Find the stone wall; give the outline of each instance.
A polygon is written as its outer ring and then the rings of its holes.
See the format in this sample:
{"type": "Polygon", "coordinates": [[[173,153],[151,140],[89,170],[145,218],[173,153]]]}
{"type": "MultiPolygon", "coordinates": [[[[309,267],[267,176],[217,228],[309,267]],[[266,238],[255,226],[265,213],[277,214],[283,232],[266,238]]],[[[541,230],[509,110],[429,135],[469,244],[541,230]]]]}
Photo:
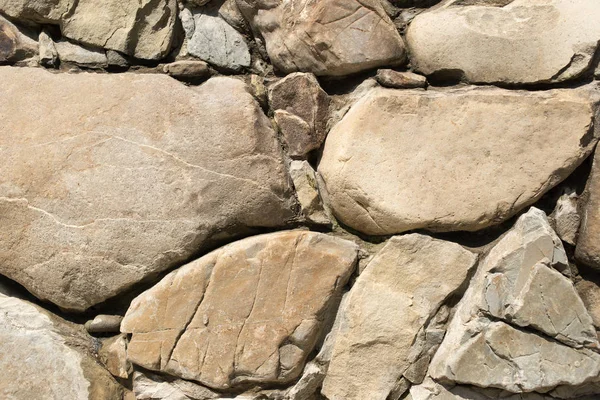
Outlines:
{"type": "Polygon", "coordinates": [[[489,400],[600,399],[600,155],[596,152],[600,98],[600,1],[591,0],[0,0],[0,400],[212,400],[489,400]]]}

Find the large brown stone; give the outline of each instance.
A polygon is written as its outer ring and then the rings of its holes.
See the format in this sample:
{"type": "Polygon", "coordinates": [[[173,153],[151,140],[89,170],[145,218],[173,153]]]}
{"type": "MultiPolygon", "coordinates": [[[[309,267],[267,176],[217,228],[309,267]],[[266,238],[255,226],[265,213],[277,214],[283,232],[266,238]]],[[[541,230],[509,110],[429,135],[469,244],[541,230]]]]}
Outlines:
{"type": "Polygon", "coordinates": [[[504,221],[541,197],[545,192],[564,179],[588,156],[596,142],[593,125],[596,104],[592,94],[596,85],[575,90],[556,90],[540,92],[513,91],[495,88],[473,88],[427,90],[412,90],[374,89],[357,102],[328,135],[318,169],[325,181],[334,214],[345,224],[366,234],[390,234],[421,228],[443,231],[476,230],[504,221]]]}
{"type": "Polygon", "coordinates": [[[121,388],[105,369],[96,362],[94,351],[95,345],[93,340],[81,327],[63,320],[26,301],[0,294],[0,398],[8,400],[50,399],[55,400],[63,399],[92,400],[121,400],[121,388]]]}
{"type": "Polygon", "coordinates": [[[510,84],[560,82],[578,77],[591,67],[593,58],[600,40],[600,26],[597,22],[600,17],[600,3],[595,0],[541,0],[537,1],[525,0],[477,1],[449,0],[436,8],[418,15],[412,21],[407,32],[407,43],[410,49],[412,61],[416,69],[425,74],[443,74],[460,75],[470,82],[501,83],[510,84]]]}
{"type": "Polygon", "coordinates": [[[281,71],[287,73],[298,71],[311,72],[317,75],[345,75],[384,65],[402,64],[406,58],[403,40],[378,0],[293,0],[289,1],[277,0],[237,0],[238,5],[254,29],[264,38],[267,51],[274,66],[281,71]]]}
{"type": "Polygon", "coordinates": [[[412,234],[392,238],[369,264],[353,286],[341,315],[329,366],[323,385],[322,393],[330,400],[386,400],[397,381],[414,361],[414,348],[418,333],[434,315],[448,296],[457,290],[467,277],[469,271],[475,264],[477,257],[457,244],[434,239],[428,236],[412,234]]]}
{"type": "Polygon", "coordinates": [[[592,168],[582,199],[582,213],[575,255],[578,261],[596,270],[600,270],[600,172],[600,151],[595,151],[592,168]]]}
{"type": "Polygon", "coordinates": [[[241,81],[230,78],[215,78],[196,88],[190,88],[164,75],[145,75],[53,74],[43,69],[0,68],[0,226],[0,273],[19,282],[39,298],[50,301],[65,309],[83,310],[120,293],[142,279],[186,261],[203,248],[253,227],[277,227],[293,217],[289,178],[285,170],[280,147],[269,121],[241,81]]]}
{"type": "Polygon", "coordinates": [[[121,325],[122,331],[133,335],[128,348],[128,357],[134,363],[148,369],[160,371],[195,381],[216,389],[226,389],[249,383],[275,384],[286,383],[298,377],[308,355],[312,350],[331,316],[329,311],[354,268],[359,248],[352,242],[318,233],[303,231],[287,231],[248,238],[221,248],[171,273],[158,284],[134,300],[121,325]]]}

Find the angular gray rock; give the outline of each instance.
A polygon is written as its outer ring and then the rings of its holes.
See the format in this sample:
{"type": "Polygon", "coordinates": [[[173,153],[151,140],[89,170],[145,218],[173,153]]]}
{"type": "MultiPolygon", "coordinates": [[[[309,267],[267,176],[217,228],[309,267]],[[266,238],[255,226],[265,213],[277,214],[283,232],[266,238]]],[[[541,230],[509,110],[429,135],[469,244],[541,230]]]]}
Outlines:
{"type": "Polygon", "coordinates": [[[269,104],[274,113],[275,122],[278,126],[290,156],[295,157],[305,157],[307,153],[320,147],[325,139],[327,132],[327,125],[329,110],[329,96],[320,86],[314,75],[305,73],[292,73],[269,87],[269,104]]]}
{"type": "Polygon", "coordinates": [[[378,0],[328,0],[314,1],[308,0],[274,1],[237,0],[237,4],[252,26],[265,40],[266,49],[273,65],[282,72],[289,73],[297,71],[311,72],[317,75],[330,75],[337,76],[350,74],[385,65],[395,65],[403,63],[406,59],[404,44],[395,27],[378,0]]]}
{"type": "Polygon", "coordinates": [[[38,39],[39,47],[39,60],[41,65],[48,67],[54,67],[58,66],[58,53],[56,49],[55,44],[52,39],[46,31],[42,30],[39,35],[38,39]]]}
{"type": "Polygon", "coordinates": [[[357,261],[358,246],[352,242],[318,233],[303,231],[285,231],[251,237],[225,246],[169,274],[158,284],[133,301],[121,326],[122,332],[133,334],[128,349],[128,358],[134,363],[147,369],[165,372],[175,376],[196,381],[215,389],[235,388],[249,383],[270,384],[287,383],[299,377],[307,357],[321,336],[323,327],[328,325],[332,310],[357,261]]]}
{"type": "Polygon", "coordinates": [[[108,66],[108,60],[105,52],[101,49],[81,46],[65,40],[61,40],[55,43],[55,48],[61,63],[70,63],[89,68],[104,68],[108,66]]]}
{"type": "Polygon", "coordinates": [[[302,210],[302,213],[307,222],[319,225],[331,225],[331,218],[323,203],[319,190],[317,178],[313,169],[307,161],[299,161],[295,160],[290,163],[289,172],[297,194],[299,204],[302,210]]]}
{"type": "Polygon", "coordinates": [[[476,230],[504,221],[538,199],[547,191],[564,179],[587,157],[597,140],[593,128],[596,109],[595,84],[575,90],[558,90],[531,92],[472,87],[446,90],[398,90],[379,88],[372,90],[360,100],[329,133],[318,169],[326,183],[333,211],[337,218],[352,228],[367,234],[390,234],[421,228],[439,231],[476,230]]]}
{"type": "Polygon", "coordinates": [[[193,79],[206,78],[210,77],[211,72],[206,62],[201,61],[187,60],[182,60],[171,63],[164,65],[163,70],[164,72],[173,77],[181,79],[193,79]]]}
{"type": "Polygon", "coordinates": [[[81,327],[63,320],[26,301],[0,294],[0,372],[0,398],[10,400],[33,399],[62,399],[121,400],[121,388],[106,370],[99,365],[94,356],[94,341],[81,327]]]}
{"type": "Polygon", "coordinates": [[[36,57],[38,54],[38,43],[33,39],[24,33],[16,26],[5,18],[0,13],[0,63],[4,63],[20,61],[36,57]]]}
{"type": "Polygon", "coordinates": [[[109,372],[114,376],[124,379],[128,379],[133,370],[131,364],[127,359],[127,354],[126,350],[127,346],[127,340],[126,335],[122,334],[117,336],[103,340],[102,345],[98,353],[99,358],[109,372]]]}
{"type": "Polygon", "coordinates": [[[194,28],[193,32],[190,36],[190,28],[185,32],[188,36],[187,49],[189,54],[214,65],[233,71],[237,71],[250,66],[251,58],[248,46],[243,36],[225,21],[217,16],[207,14],[200,12],[193,14],[194,28]]]}
{"type": "Polygon", "coordinates": [[[416,359],[412,357],[414,353],[413,345],[419,332],[437,311],[445,300],[463,284],[469,271],[475,264],[477,256],[456,244],[434,239],[424,235],[412,234],[392,238],[370,263],[353,286],[342,314],[322,392],[330,400],[386,400],[398,380],[416,359]]]}
{"type": "Polygon", "coordinates": [[[63,36],[83,44],[115,50],[142,59],[158,59],[167,55],[172,45],[177,9],[176,0],[144,0],[140,1],[128,0],[106,0],[101,2],[94,0],[0,0],[0,11],[18,20],[48,24],[60,25],[63,36]]]}
{"type": "Polygon", "coordinates": [[[0,73],[0,205],[0,273],[20,283],[39,298],[50,301],[65,309],[84,310],[120,293],[139,281],[185,261],[202,249],[256,227],[277,227],[294,217],[295,204],[279,143],[268,119],[240,80],[216,77],[199,87],[190,88],[165,75],[149,74],[53,74],[40,69],[2,67],[0,73]]]}
{"type": "Polygon", "coordinates": [[[550,217],[551,222],[558,236],[565,242],[571,245],[576,245],[577,237],[581,219],[578,209],[578,203],[579,197],[574,189],[570,188],[566,188],[564,193],[559,197],[555,208],[550,217]]]}
{"type": "Polygon", "coordinates": [[[207,400],[220,398],[219,394],[209,389],[185,380],[177,379],[168,379],[168,377],[150,373],[143,373],[136,370],[133,375],[133,387],[136,400],[207,400]]]}
{"type": "Polygon", "coordinates": [[[564,268],[566,256],[558,238],[552,232],[545,215],[542,211],[532,208],[519,218],[515,225],[492,249],[481,264],[466,293],[458,305],[443,342],[431,362],[429,373],[435,380],[503,389],[515,393],[536,391],[543,393],[562,385],[575,386],[596,380],[600,371],[600,355],[586,347],[598,348],[598,340],[590,317],[570,280],[557,271],[564,268]]]}
{"type": "Polygon", "coordinates": [[[592,168],[582,199],[582,210],[581,221],[575,256],[578,261],[596,270],[600,270],[600,242],[598,239],[600,236],[600,151],[596,151],[594,157],[592,168]]]}
{"type": "Polygon", "coordinates": [[[568,0],[543,0],[539,1],[521,0],[493,2],[478,1],[448,0],[440,6],[417,15],[410,24],[406,36],[413,66],[425,75],[438,74],[460,75],[470,82],[483,83],[527,84],[564,81],[578,77],[589,68],[600,40],[600,26],[597,22],[600,17],[600,3],[594,0],[582,0],[575,2],[568,0]]]}

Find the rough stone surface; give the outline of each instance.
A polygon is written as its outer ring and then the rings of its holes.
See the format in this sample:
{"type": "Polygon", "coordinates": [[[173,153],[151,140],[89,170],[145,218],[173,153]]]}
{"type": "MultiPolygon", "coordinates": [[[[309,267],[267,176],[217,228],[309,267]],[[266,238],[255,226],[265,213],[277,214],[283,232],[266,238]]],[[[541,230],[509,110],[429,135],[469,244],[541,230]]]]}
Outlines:
{"type": "Polygon", "coordinates": [[[197,13],[193,16],[194,24],[194,30],[191,36],[188,29],[188,42],[187,47],[189,54],[216,66],[231,70],[238,71],[243,68],[250,66],[251,60],[248,46],[243,36],[225,21],[217,16],[214,16],[202,13],[197,13]]]}
{"type": "Polygon", "coordinates": [[[183,79],[187,79],[208,78],[210,75],[210,70],[207,64],[202,61],[182,60],[167,64],[163,67],[163,71],[169,75],[178,78],[183,79]]]}
{"type": "Polygon", "coordinates": [[[578,209],[578,203],[579,197],[576,192],[576,191],[571,188],[566,188],[565,193],[562,194],[557,201],[556,207],[550,217],[553,226],[558,236],[565,242],[571,245],[575,245],[581,219],[578,209]]]}
{"type": "Polygon", "coordinates": [[[588,179],[584,193],[582,197],[582,212],[581,221],[575,256],[577,260],[590,267],[596,270],[600,270],[600,242],[598,239],[600,236],[600,151],[596,151],[594,157],[591,173],[588,179]]]}
{"type": "Polygon", "coordinates": [[[392,88],[423,88],[427,86],[427,81],[425,77],[411,72],[401,72],[388,69],[379,69],[377,72],[376,79],[381,86],[392,88]]]}
{"type": "Polygon", "coordinates": [[[493,400],[497,399],[512,400],[551,400],[555,398],[550,396],[537,393],[526,393],[514,394],[508,393],[492,388],[480,388],[460,385],[454,386],[450,385],[446,387],[428,378],[426,381],[419,385],[411,386],[410,393],[412,400],[493,400]]]}
{"type": "Polygon", "coordinates": [[[303,157],[311,151],[319,148],[325,139],[327,132],[327,124],[329,109],[329,98],[327,94],[320,86],[314,75],[305,73],[293,73],[272,85],[269,89],[269,103],[274,112],[274,119],[281,133],[289,154],[293,157],[303,157]]]}
{"type": "Polygon", "coordinates": [[[426,75],[437,73],[462,74],[469,82],[517,84],[522,83],[559,82],[578,77],[589,68],[600,39],[600,26],[596,23],[600,15],[600,4],[594,0],[582,0],[575,3],[569,0],[517,0],[488,5],[484,2],[465,2],[475,4],[462,6],[463,0],[451,0],[433,10],[419,14],[412,21],[407,32],[407,41],[415,68],[426,75]]]}
{"type": "Polygon", "coordinates": [[[121,326],[122,331],[133,334],[128,350],[128,357],[134,363],[148,369],[163,371],[176,376],[197,381],[214,389],[226,389],[252,382],[265,383],[285,383],[297,378],[302,371],[306,358],[314,347],[329,316],[330,308],[355,267],[358,249],[354,243],[322,234],[303,231],[288,231],[252,237],[223,247],[171,273],[157,285],[134,300],[121,326]]]}
{"type": "Polygon", "coordinates": [[[209,389],[185,380],[177,379],[166,379],[166,377],[155,374],[136,371],[133,375],[133,386],[136,400],[203,400],[216,399],[220,398],[218,393],[214,392],[209,389]]]}
{"type": "Polygon", "coordinates": [[[94,346],[92,338],[80,327],[60,319],[25,301],[0,294],[0,372],[0,398],[8,400],[38,399],[121,400],[121,390],[110,374],[97,363],[92,353],[94,346]]]}
{"type": "Polygon", "coordinates": [[[40,23],[57,23],[61,20],[62,16],[72,11],[76,3],[76,0],[0,0],[0,11],[6,15],[15,19],[40,23]]]}
{"type": "Polygon", "coordinates": [[[128,378],[132,371],[131,363],[127,359],[127,354],[126,350],[127,346],[127,340],[126,335],[121,334],[104,340],[98,354],[100,359],[106,368],[113,376],[125,379],[128,378]]]}
{"type": "Polygon", "coordinates": [[[60,61],[64,63],[70,63],[85,67],[100,68],[108,66],[108,60],[104,51],[100,49],[80,46],[65,40],[62,40],[55,43],[55,48],[58,54],[60,61]]]}
{"type": "Polygon", "coordinates": [[[273,65],[282,72],[289,73],[297,71],[311,72],[317,75],[345,75],[385,65],[402,64],[406,59],[403,41],[392,22],[378,0],[324,0],[320,1],[304,0],[285,1],[281,0],[267,1],[237,0],[238,6],[250,21],[251,25],[264,37],[267,52],[273,65]]]}
{"type": "Polygon", "coordinates": [[[465,295],[460,302],[443,341],[432,361],[429,372],[434,379],[484,387],[495,387],[515,393],[536,391],[543,393],[562,385],[577,385],[596,380],[600,370],[600,355],[585,347],[598,348],[598,340],[590,317],[570,280],[557,271],[563,269],[566,257],[559,240],[552,232],[545,215],[542,211],[533,208],[520,217],[511,231],[498,242],[482,262],[465,295]]]}
{"type": "Polygon", "coordinates": [[[597,284],[596,281],[588,280],[584,279],[576,283],[575,287],[579,295],[584,303],[587,310],[592,318],[594,324],[597,329],[600,329],[600,285],[597,284]]]}
{"type": "Polygon", "coordinates": [[[424,235],[412,234],[392,238],[370,263],[351,289],[348,301],[342,312],[340,327],[336,337],[328,370],[323,384],[322,393],[330,400],[349,400],[356,399],[385,400],[398,380],[414,360],[411,359],[412,345],[421,329],[436,312],[448,296],[459,288],[476,262],[476,256],[459,245],[434,239],[424,235]]]}
{"type": "Polygon", "coordinates": [[[333,212],[345,225],[368,234],[390,234],[420,228],[444,231],[477,230],[503,221],[538,199],[548,190],[565,178],[587,157],[596,142],[593,131],[595,100],[589,97],[590,89],[523,92],[492,88],[472,88],[434,91],[375,89],[358,101],[328,135],[319,168],[327,187],[333,212]]]}
{"type": "Polygon", "coordinates": [[[38,53],[38,45],[36,41],[23,33],[12,23],[6,19],[0,14],[0,63],[19,61],[35,57],[38,53]]]}
{"type": "Polygon", "coordinates": [[[55,44],[51,38],[46,31],[41,31],[38,38],[39,48],[39,59],[40,63],[44,66],[50,67],[54,67],[58,65],[58,53],[56,49],[55,44]]]}
{"type": "Polygon", "coordinates": [[[293,182],[303,214],[307,222],[319,225],[331,225],[331,219],[328,212],[325,208],[319,192],[319,189],[315,172],[307,161],[295,161],[291,162],[289,172],[293,182]]]}
{"type": "Polygon", "coordinates": [[[93,320],[86,322],[85,326],[86,330],[90,333],[109,333],[120,332],[120,325],[123,317],[119,315],[101,315],[96,316],[93,320]]]}
{"type": "Polygon", "coordinates": [[[42,69],[0,67],[0,218],[0,272],[23,285],[39,298],[49,300],[65,309],[84,310],[121,292],[140,280],[187,260],[201,249],[253,227],[277,227],[293,216],[290,186],[278,142],[268,120],[241,81],[230,78],[215,78],[196,88],[189,88],[165,75],[146,75],[52,74],[42,69]],[[64,106],[57,109],[57,98],[64,106]]]}

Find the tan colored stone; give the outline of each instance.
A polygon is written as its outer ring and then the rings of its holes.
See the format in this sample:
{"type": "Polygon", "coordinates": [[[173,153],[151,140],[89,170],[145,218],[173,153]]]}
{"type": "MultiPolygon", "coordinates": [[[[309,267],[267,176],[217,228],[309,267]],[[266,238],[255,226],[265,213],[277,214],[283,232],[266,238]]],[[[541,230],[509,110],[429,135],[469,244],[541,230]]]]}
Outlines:
{"type": "Polygon", "coordinates": [[[586,265],[596,270],[600,270],[600,241],[597,239],[600,238],[600,151],[596,151],[594,157],[592,168],[582,199],[582,211],[580,227],[575,255],[576,259],[586,265]]]}
{"type": "Polygon", "coordinates": [[[105,315],[101,314],[96,316],[93,320],[90,320],[85,323],[86,330],[90,333],[116,333],[120,332],[120,324],[123,318],[122,316],[118,315],[105,315]]]}
{"type": "Polygon", "coordinates": [[[143,373],[139,371],[135,371],[133,375],[133,387],[135,395],[135,400],[207,400],[220,398],[219,394],[209,389],[185,380],[177,379],[170,379],[167,377],[150,373],[143,373]]]}
{"type": "Polygon", "coordinates": [[[477,256],[456,244],[434,239],[424,235],[412,234],[392,238],[370,263],[351,289],[347,303],[342,313],[340,326],[336,336],[329,367],[323,384],[322,393],[330,400],[385,400],[394,388],[397,381],[415,360],[413,346],[419,332],[447,298],[463,284],[469,271],[475,264],[477,256]]]}
{"type": "Polygon", "coordinates": [[[176,78],[187,79],[208,78],[211,73],[207,63],[202,61],[186,60],[182,60],[171,63],[164,65],[163,70],[167,74],[176,78]]]}
{"type": "Polygon", "coordinates": [[[578,282],[575,287],[585,306],[591,317],[596,328],[600,330],[600,286],[595,282],[591,280],[587,280],[583,279],[578,282]]]}
{"type": "Polygon", "coordinates": [[[269,121],[241,81],[230,78],[214,78],[199,87],[190,88],[163,74],[55,74],[39,69],[0,67],[0,212],[0,272],[23,285],[36,296],[70,310],[83,310],[120,293],[142,279],[180,264],[217,241],[238,235],[253,227],[277,227],[293,217],[294,202],[279,143],[269,121]]]}
{"type": "Polygon", "coordinates": [[[294,185],[302,212],[307,222],[319,225],[331,225],[331,219],[328,210],[326,210],[320,195],[316,176],[315,172],[307,161],[299,161],[295,160],[290,163],[289,172],[294,185]]]}
{"type": "Polygon", "coordinates": [[[105,52],[101,49],[81,46],[65,40],[60,40],[54,44],[61,63],[69,63],[89,68],[104,68],[108,66],[108,60],[105,52]]]}
{"type": "Polygon", "coordinates": [[[274,112],[274,119],[278,125],[289,154],[293,157],[303,157],[311,151],[319,148],[325,139],[328,130],[326,130],[329,110],[329,98],[326,92],[322,90],[314,75],[303,73],[292,73],[269,87],[269,103],[274,112]]]}
{"type": "Polygon", "coordinates": [[[127,359],[127,342],[126,335],[121,334],[105,340],[102,342],[102,346],[99,351],[99,355],[100,359],[107,369],[113,376],[125,379],[127,380],[132,371],[131,365],[127,359]]]}
{"type": "Polygon", "coordinates": [[[427,81],[425,77],[411,72],[402,72],[389,69],[379,69],[375,78],[379,84],[385,87],[402,89],[413,88],[423,88],[427,86],[427,81]]]}
{"type": "Polygon", "coordinates": [[[330,75],[337,76],[350,74],[384,65],[402,64],[406,59],[404,44],[395,27],[378,0],[293,0],[289,1],[277,0],[237,0],[238,5],[254,29],[262,35],[271,61],[276,68],[285,73],[298,71],[311,72],[317,75],[330,75]]]}
{"type": "Polygon", "coordinates": [[[0,14],[0,63],[6,63],[20,61],[28,59],[37,56],[38,52],[38,43],[34,40],[22,32],[12,23],[6,19],[0,14]]]}
{"type": "Polygon", "coordinates": [[[69,13],[78,2],[75,0],[0,0],[0,11],[9,16],[18,20],[29,21],[39,23],[44,23],[57,24],[63,16],[69,13]]]}
{"type": "Polygon", "coordinates": [[[39,50],[39,60],[41,65],[48,67],[57,67],[59,61],[58,54],[56,49],[55,44],[49,34],[43,29],[38,36],[39,50]]]}
{"type": "Polygon", "coordinates": [[[560,82],[578,77],[589,68],[600,40],[600,26],[597,22],[600,17],[600,4],[595,0],[540,0],[536,1],[524,0],[502,1],[497,4],[478,1],[466,3],[462,0],[449,0],[439,7],[420,14],[413,19],[407,31],[407,43],[410,49],[412,63],[417,70],[425,74],[461,74],[467,81],[482,83],[506,83],[510,84],[525,83],[560,82]]]}
{"type": "Polygon", "coordinates": [[[128,349],[128,357],[134,363],[148,369],[166,372],[175,376],[193,380],[216,389],[227,389],[248,383],[277,384],[289,382],[300,375],[306,358],[314,347],[329,317],[329,310],[355,267],[358,249],[354,243],[318,233],[303,231],[287,231],[248,238],[221,248],[171,273],[158,284],[134,300],[121,326],[122,331],[133,334],[128,349]]]}
{"type": "Polygon", "coordinates": [[[429,370],[431,377],[440,381],[503,389],[515,393],[536,391],[544,393],[562,385],[575,386],[597,380],[600,372],[600,355],[584,346],[598,349],[598,342],[591,319],[570,280],[557,271],[565,268],[566,257],[560,241],[552,231],[543,212],[533,208],[518,219],[515,225],[492,249],[481,264],[466,293],[459,303],[443,342],[433,358],[429,370]]]}
{"type": "Polygon", "coordinates": [[[564,179],[587,157],[596,142],[593,130],[595,101],[593,91],[597,87],[591,84],[590,88],[533,92],[515,91],[496,88],[469,88],[433,90],[410,90],[374,89],[356,103],[344,118],[329,133],[318,169],[326,183],[333,211],[337,218],[352,228],[367,234],[390,234],[422,228],[440,231],[476,230],[504,221],[541,197],[545,192],[564,179]]]}
{"type": "Polygon", "coordinates": [[[109,373],[98,364],[93,354],[94,346],[93,340],[81,327],[63,320],[25,301],[0,294],[0,398],[8,400],[27,400],[32,399],[121,400],[121,389],[109,373]]]}
{"type": "Polygon", "coordinates": [[[564,192],[557,201],[556,207],[550,217],[550,219],[557,234],[563,241],[571,245],[576,245],[576,241],[581,219],[578,209],[578,203],[579,197],[574,189],[570,188],[566,188],[564,192]]]}

